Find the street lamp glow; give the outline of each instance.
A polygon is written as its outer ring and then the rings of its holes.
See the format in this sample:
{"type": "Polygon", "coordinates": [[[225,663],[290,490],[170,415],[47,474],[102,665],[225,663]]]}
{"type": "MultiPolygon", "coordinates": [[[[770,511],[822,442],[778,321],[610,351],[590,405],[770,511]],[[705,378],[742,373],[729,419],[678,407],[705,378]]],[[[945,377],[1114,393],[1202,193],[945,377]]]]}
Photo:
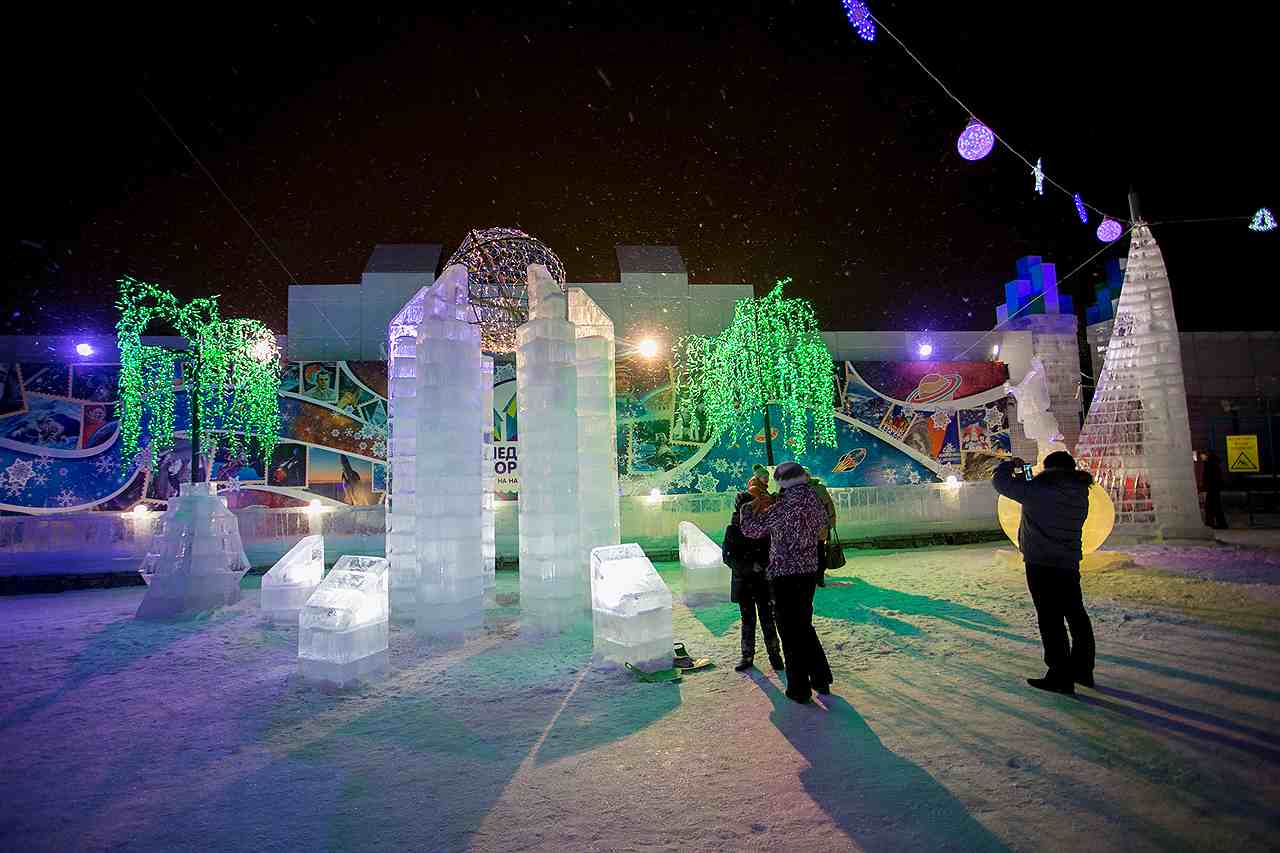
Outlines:
{"type": "Polygon", "coordinates": [[[83,357],[88,357],[94,353],[94,349],[88,342],[83,342],[76,344],[75,349],[77,354],[83,357]]]}
{"type": "Polygon", "coordinates": [[[132,513],[137,516],[147,515],[148,511],[148,508],[146,504],[142,503],[137,503],[132,509],[132,513]]]}
{"type": "Polygon", "coordinates": [[[926,358],[932,355],[933,349],[932,345],[926,342],[919,344],[917,349],[918,355],[922,358],[926,358]]]}
{"type": "Polygon", "coordinates": [[[637,350],[642,357],[647,358],[653,358],[658,354],[659,348],[658,342],[651,338],[645,338],[637,345],[637,350]]]}
{"type": "Polygon", "coordinates": [[[999,344],[995,344],[992,349],[992,356],[995,357],[999,355],[1000,349],[999,344]]]}

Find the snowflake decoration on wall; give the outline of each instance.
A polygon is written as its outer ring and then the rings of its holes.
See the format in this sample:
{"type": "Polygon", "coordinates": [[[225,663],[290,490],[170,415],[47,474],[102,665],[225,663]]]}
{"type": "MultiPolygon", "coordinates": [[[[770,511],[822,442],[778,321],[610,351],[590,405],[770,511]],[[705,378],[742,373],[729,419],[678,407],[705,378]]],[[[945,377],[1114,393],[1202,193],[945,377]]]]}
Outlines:
{"type": "Polygon", "coordinates": [[[28,483],[37,474],[35,464],[30,459],[17,459],[0,474],[0,481],[8,494],[15,495],[25,489],[28,483]]]}
{"type": "Polygon", "coordinates": [[[34,475],[33,480],[36,485],[45,485],[48,481],[48,476],[38,473],[34,475]]]}
{"type": "Polygon", "coordinates": [[[741,461],[736,461],[730,466],[730,470],[734,478],[739,479],[743,478],[746,474],[746,465],[741,461]]]}
{"type": "MultiPolygon", "coordinates": [[[[370,423],[365,423],[355,433],[353,438],[361,439],[370,444],[370,450],[372,455],[385,459],[387,455],[387,433],[385,427],[380,427],[370,423]]],[[[364,442],[360,446],[362,450],[366,448],[364,442]]]]}
{"type": "Polygon", "coordinates": [[[692,469],[686,469],[681,471],[671,478],[669,482],[670,486],[677,488],[689,488],[693,485],[694,475],[692,469]]]}
{"type": "Polygon", "coordinates": [[[52,467],[53,461],[52,457],[42,455],[33,460],[32,463],[35,469],[47,474],[52,467]]]}
{"type": "Polygon", "coordinates": [[[1004,428],[1005,422],[1005,415],[997,408],[992,407],[987,409],[984,416],[985,424],[988,429],[992,431],[1000,431],[1004,428]]]}
{"type": "Polygon", "coordinates": [[[931,417],[931,423],[934,428],[942,430],[947,428],[952,417],[952,412],[945,410],[937,410],[931,417]]]}
{"type": "Polygon", "coordinates": [[[99,457],[95,460],[94,467],[99,474],[109,474],[115,470],[115,465],[109,456],[104,455],[99,457]]]}
{"type": "Polygon", "coordinates": [[[721,474],[727,474],[730,470],[730,466],[727,460],[723,458],[716,458],[711,464],[711,469],[715,472],[721,474]]]}
{"type": "Polygon", "coordinates": [[[906,471],[906,479],[913,485],[920,483],[922,479],[918,471],[908,467],[903,469],[906,471]]]}
{"type": "Polygon", "coordinates": [[[60,507],[67,508],[76,505],[80,502],[80,498],[72,491],[68,488],[64,488],[54,499],[56,504],[60,507]]]}
{"type": "Polygon", "coordinates": [[[955,444],[948,442],[945,443],[940,452],[942,456],[943,455],[953,454],[957,452],[957,448],[955,444]]]}
{"type": "Polygon", "coordinates": [[[715,476],[706,472],[697,476],[695,487],[695,491],[702,493],[716,493],[719,489],[719,482],[715,476]]]}
{"type": "Polygon", "coordinates": [[[883,482],[888,485],[895,485],[898,481],[898,476],[896,471],[890,468],[885,468],[881,470],[880,475],[883,482]]]}

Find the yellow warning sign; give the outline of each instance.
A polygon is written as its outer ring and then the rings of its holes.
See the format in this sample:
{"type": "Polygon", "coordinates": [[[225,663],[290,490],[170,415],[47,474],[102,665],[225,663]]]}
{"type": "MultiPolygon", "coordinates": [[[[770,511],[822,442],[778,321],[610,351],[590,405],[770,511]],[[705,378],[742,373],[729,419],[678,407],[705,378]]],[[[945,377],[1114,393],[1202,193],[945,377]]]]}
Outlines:
{"type": "Polygon", "coordinates": [[[1226,439],[1227,445],[1228,471],[1234,473],[1260,473],[1257,435],[1227,435],[1226,439]]]}

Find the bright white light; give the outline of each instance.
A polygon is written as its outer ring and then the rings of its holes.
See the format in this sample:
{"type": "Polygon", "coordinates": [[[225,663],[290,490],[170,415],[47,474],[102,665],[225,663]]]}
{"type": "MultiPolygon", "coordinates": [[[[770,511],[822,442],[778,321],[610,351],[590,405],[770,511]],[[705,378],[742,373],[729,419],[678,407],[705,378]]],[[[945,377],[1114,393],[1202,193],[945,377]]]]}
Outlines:
{"type": "Polygon", "coordinates": [[[651,338],[645,338],[638,345],[637,350],[642,357],[647,358],[653,358],[658,354],[659,348],[658,342],[651,338]]]}
{"type": "Polygon", "coordinates": [[[76,345],[75,349],[78,355],[85,357],[92,355],[94,352],[94,348],[89,343],[81,342],[76,345]]]}
{"type": "Polygon", "coordinates": [[[661,498],[661,493],[659,489],[654,488],[649,491],[648,497],[651,501],[655,501],[661,498]]]}
{"type": "Polygon", "coordinates": [[[311,499],[308,504],[307,510],[313,512],[320,511],[322,508],[322,504],[320,500],[316,499],[311,499]]]}
{"type": "Polygon", "coordinates": [[[259,340],[254,343],[251,349],[251,356],[256,360],[260,362],[268,362],[274,359],[277,353],[274,341],[265,338],[259,340]]]}
{"type": "Polygon", "coordinates": [[[918,346],[917,352],[919,356],[923,358],[929,357],[933,351],[933,346],[929,343],[923,343],[918,346]]]}
{"type": "Polygon", "coordinates": [[[954,474],[948,474],[945,480],[946,485],[954,487],[959,485],[960,481],[958,477],[954,474]]]}
{"type": "Polygon", "coordinates": [[[999,356],[1000,348],[999,344],[995,344],[992,349],[992,357],[999,356]]]}
{"type": "Polygon", "coordinates": [[[132,514],[141,516],[148,514],[148,509],[147,505],[143,503],[138,503],[132,509],[132,514]]]}

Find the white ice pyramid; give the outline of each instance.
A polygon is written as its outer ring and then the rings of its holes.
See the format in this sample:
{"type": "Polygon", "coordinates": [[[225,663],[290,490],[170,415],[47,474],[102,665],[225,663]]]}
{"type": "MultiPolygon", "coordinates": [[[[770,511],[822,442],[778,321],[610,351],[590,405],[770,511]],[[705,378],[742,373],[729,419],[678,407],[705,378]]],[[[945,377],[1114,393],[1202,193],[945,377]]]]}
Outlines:
{"type": "Polygon", "coordinates": [[[1140,220],[1134,227],[1112,335],[1097,382],[1096,391],[1077,444],[1076,459],[1110,495],[1116,509],[1115,535],[1139,539],[1200,538],[1209,535],[1201,517],[1196,486],[1180,344],[1168,275],[1159,248],[1148,226],[1140,220]]]}
{"type": "Polygon", "coordinates": [[[303,538],[292,548],[264,575],[262,580],[260,610],[273,621],[291,621],[296,622],[300,611],[324,577],[324,544],[322,535],[311,535],[303,538]]]}
{"type": "Polygon", "coordinates": [[[722,560],[722,549],[696,525],[687,521],[681,521],[678,526],[679,544],[679,558],[681,566],[685,604],[691,607],[700,607],[730,601],[731,570],[722,560]]]}

